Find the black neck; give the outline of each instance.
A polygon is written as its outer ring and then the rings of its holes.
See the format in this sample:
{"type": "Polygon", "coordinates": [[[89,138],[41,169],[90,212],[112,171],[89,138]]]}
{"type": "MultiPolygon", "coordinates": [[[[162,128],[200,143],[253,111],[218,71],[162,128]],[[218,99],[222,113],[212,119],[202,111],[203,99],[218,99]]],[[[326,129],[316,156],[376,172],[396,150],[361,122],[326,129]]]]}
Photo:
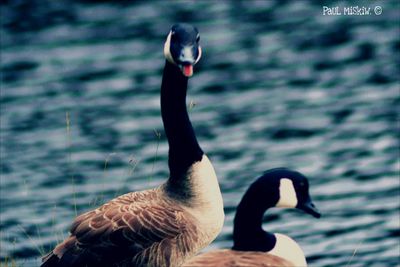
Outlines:
{"type": "Polygon", "coordinates": [[[186,104],[186,97],[188,81],[188,78],[184,76],[178,67],[166,61],[161,88],[161,113],[165,131],[169,145],[169,158],[168,162],[170,171],[170,182],[182,181],[183,177],[186,176],[187,171],[193,163],[201,160],[203,153],[198,143],[191,123],[188,114],[186,104]]]}
{"type": "Polygon", "coordinates": [[[275,236],[271,233],[267,232],[262,229],[262,222],[263,216],[267,209],[274,206],[274,204],[265,202],[266,196],[259,191],[256,184],[253,184],[244,195],[237,209],[234,224],[234,229],[233,233],[234,245],[232,249],[243,251],[270,251],[275,246],[276,240],[275,236]]]}

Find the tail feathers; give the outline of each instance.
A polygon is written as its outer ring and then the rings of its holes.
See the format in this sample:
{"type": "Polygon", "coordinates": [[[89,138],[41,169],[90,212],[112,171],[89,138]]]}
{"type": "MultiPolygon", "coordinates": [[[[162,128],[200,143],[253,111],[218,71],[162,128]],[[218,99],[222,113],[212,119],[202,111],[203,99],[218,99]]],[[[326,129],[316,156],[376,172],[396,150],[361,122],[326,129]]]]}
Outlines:
{"type": "Polygon", "coordinates": [[[42,263],[41,267],[58,267],[59,259],[53,252],[52,250],[51,252],[46,255],[42,258],[42,263]]]}

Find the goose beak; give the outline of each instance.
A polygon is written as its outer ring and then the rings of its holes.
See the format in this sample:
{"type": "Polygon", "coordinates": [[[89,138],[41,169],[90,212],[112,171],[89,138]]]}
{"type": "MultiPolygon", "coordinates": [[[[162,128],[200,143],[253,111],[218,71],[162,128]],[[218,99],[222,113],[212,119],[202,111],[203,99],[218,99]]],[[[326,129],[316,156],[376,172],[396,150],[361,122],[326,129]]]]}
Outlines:
{"type": "Polygon", "coordinates": [[[181,70],[184,76],[189,77],[191,77],[193,74],[193,65],[189,64],[185,65],[183,65],[181,66],[181,70]]]}
{"type": "Polygon", "coordinates": [[[177,59],[178,67],[179,65],[184,76],[189,77],[193,76],[193,67],[197,62],[199,59],[201,55],[201,48],[197,45],[189,45],[185,46],[182,46],[178,60],[177,59]]]}
{"type": "Polygon", "coordinates": [[[305,212],[315,217],[316,218],[320,218],[321,216],[321,214],[315,206],[311,200],[309,200],[304,203],[299,205],[297,208],[304,211],[305,212]]]}

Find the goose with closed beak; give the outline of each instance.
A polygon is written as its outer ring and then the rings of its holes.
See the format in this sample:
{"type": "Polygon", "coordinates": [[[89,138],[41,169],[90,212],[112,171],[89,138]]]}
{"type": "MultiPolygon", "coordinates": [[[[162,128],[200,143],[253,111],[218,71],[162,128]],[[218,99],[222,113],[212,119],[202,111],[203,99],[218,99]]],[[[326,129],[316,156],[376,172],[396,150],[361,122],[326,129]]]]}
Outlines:
{"type": "Polygon", "coordinates": [[[309,187],[307,178],[299,172],[284,168],[278,168],[267,171],[252,184],[243,197],[237,209],[234,224],[233,238],[234,242],[232,249],[225,249],[208,252],[194,257],[186,262],[183,266],[188,267],[270,267],[274,266],[285,267],[289,267],[298,266],[303,267],[307,266],[306,259],[302,250],[298,244],[292,239],[285,235],[277,233],[271,233],[262,229],[262,221],[264,213],[268,208],[275,207],[296,208],[312,215],[317,218],[321,216],[311,200],[309,193],[309,187]]]}
{"type": "Polygon", "coordinates": [[[42,267],[61,266],[75,267],[108,266],[139,266],[159,267],[178,266],[213,241],[222,228],[224,217],[222,198],[216,175],[211,163],[199,145],[187,112],[186,101],[188,78],[193,75],[193,67],[201,57],[200,38],[198,30],[193,26],[186,24],[176,24],[171,28],[164,46],[164,54],[166,58],[161,87],[161,111],[164,128],[169,146],[168,162],[170,174],[166,182],[157,188],[125,194],[112,200],[98,208],[78,216],[73,223],[68,238],[54,248],[43,260],[42,267]]]}

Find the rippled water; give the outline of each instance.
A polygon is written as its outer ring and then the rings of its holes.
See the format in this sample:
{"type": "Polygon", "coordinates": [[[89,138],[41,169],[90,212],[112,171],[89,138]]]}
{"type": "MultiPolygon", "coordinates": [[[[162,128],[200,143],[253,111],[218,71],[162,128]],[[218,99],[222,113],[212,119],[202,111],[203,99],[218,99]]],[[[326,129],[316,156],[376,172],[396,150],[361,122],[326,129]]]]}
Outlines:
{"type": "Polygon", "coordinates": [[[186,21],[195,24],[200,29],[204,54],[190,83],[188,100],[196,104],[190,113],[200,143],[213,162],[220,181],[226,208],[226,221],[223,231],[210,248],[231,247],[232,222],[236,205],[249,184],[265,169],[282,166],[294,168],[310,177],[311,193],[323,216],[320,221],[296,211],[275,209],[267,213],[264,228],[289,235],[298,241],[306,253],[310,266],[345,266],[351,258],[350,266],[399,266],[400,246],[399,136],[400,6],[399,1],[351,2],[329,2],[333,6],[363,5],[368,6],[382,5],[383,15],[357,16],[323,16],[320,1],[214,1],[178,2],[124,1],[112,4],[107,1],[3,1],[1,5],[1,172],[1,261],[11,257],[22,266],[37,266],[41,255],[67,235],[67,230],[76,212],[83,212],[124,192],[148,188],[160,184],[167,176],[167,145],[160,116],[159,93],[163,65],[162,46],[170,25],[177,21],[186,21]]]}

